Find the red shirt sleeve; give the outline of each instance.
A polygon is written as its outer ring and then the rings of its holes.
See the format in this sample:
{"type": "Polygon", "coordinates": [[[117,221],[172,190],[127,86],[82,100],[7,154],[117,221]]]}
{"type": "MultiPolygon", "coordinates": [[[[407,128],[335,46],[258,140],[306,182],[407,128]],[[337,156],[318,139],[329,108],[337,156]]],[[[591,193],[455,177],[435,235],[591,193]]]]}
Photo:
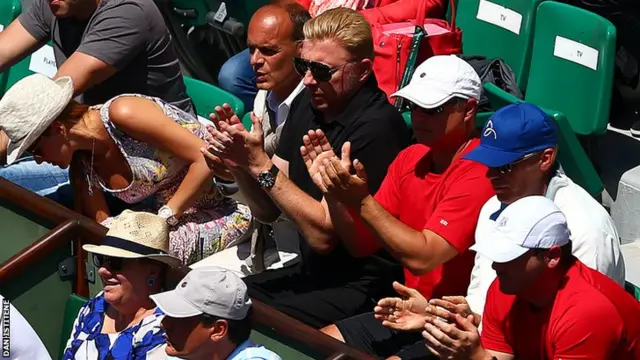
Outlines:
{"type": "Polygon", "coordinates": [[[554,339],[553,354],[553,360],[567,359],[614,359],[614,353],[622,338],[623,328],[623,321],[613,305],[605,303],[601,306],[594,304],[595,298],[587,302],[576,303],[574,308],[564,312],[562,317],[558,321],[551,334],[551,338],[554,339]]]}
{"type": "MultiPolygon", "coordinates": [[[[449,179],[450,184],[443,199],[439,201],[436,208],[428,220],[424,228],[436,233],[446,240],[461,253],[465,252],[472,245],[477,222],[481,208],[495,192],[486,176],[486,167],[479,164],[469,162],[459,164],[466,167],[465,171],[455,174],[458,179],[449,179]]],[[[469,160],[462,160],[463,163],[469,160]]]]}
{"type": "Polygon", "coordinates": [[[514,353],[512,347],[508,344],[506,339],[507,317],[513,301],[512,299],[499,292],[497,278],[490,287],[487,293],[487,298],[482,318],[482,324],[481,341],[483,346],[486,350],[490,350],[510,354],[514,353]]]}

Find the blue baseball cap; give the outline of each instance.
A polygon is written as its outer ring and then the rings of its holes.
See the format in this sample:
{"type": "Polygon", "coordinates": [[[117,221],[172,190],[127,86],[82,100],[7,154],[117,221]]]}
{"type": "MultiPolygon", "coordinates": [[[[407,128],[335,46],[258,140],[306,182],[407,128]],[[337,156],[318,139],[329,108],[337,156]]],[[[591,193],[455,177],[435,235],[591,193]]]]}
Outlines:
{"type": "Polygon", "coordinates": [[[518,103],[503,107],[494,113],[489,119],[481,131],[480,145],[465,155],[463,158],[481,163],[489,167],[498,167],[507,165],[525,156],[557,145],[557,131],[553,119],[537,106],[529,103],[518,103]]]}

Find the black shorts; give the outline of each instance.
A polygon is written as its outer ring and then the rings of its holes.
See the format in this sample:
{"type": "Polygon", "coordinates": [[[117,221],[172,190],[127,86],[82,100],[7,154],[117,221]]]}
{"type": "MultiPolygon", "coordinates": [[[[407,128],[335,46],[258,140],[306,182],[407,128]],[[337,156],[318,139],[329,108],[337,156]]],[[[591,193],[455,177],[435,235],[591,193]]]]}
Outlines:
{"type": "Polygon", "coordinates": [[[404,360],[422,359],[424,360],[439,359],[431,353],[426,347],[420,332],[404,332],[393,330],[382,325],[382,322],[374,318],[374,314],[371,312],[349,318],[336,323],[337,327],[347,344],[362,351],[381,358],[385,358],[395,355],[404,360]]]}
{"type": "Polygon", "coordinates": [[[344,281],[344,277],[327,275],[315,276],[301,272],[299,268],[293,267],[283,269],[271,270],[244,278],[250,296],[308,325],[318,329],[356,315],[371,311],[377,302],[379,298],[393,295],[392,282],[397,279],[391,271],[387,277],[364,276],[356,279],[344,281]]]}

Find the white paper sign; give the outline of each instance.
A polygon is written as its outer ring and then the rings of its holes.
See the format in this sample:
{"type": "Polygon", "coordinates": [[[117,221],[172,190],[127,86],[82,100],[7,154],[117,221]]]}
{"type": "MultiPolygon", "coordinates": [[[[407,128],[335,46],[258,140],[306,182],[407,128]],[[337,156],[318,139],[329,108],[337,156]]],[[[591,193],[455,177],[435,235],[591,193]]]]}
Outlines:
{"type": "Polygon", "coordinates": [[[226,19],[227,15],[227,11],[225,2],[221,2],[221,3],[214,17],[215,20],[221,23],[226,19]]]}
{"type": "Polygon", "coordinates": [[[0,32],[2,32],[4,28],[4,25],[0,24],[0,32]]]}
{"type": "Polygon", "coordinates": [[[42,74],[51,78],[57,73],[57,67],[53,47],[47,44],[46,44],[31,55],[29,70],[38,73],[42,74]]]}
{"type": "Polygon", "coordinates": [[[477,19],[487,22],[505,29],[519,35],[522,21],[522,15],[512,10],[505,7],[486,0],[480,0],[477,15],[477,19]]]}
{"type": "Polygon", "coordinates": [[[598,50],[572,40],[560,36],[556,36],[554,51],[554,56],[579,64],[597,71],[598,59],[598,50]]]}

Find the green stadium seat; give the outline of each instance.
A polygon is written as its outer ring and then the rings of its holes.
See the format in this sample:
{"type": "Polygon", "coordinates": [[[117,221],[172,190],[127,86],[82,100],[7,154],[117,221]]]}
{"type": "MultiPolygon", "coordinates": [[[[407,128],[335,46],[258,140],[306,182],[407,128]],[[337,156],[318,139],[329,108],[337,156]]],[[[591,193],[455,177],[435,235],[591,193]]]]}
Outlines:
{"type": "MultiPolygon", "coordinates": [[[[4,0],[0,2],[0,31],[7,27],[21,12],[22,9],[20,0],[4,0]]],[[[2,96],[8,87],[8,82],[10,69],[6,71],[0,74],[0,96],[2,96]]]]}
{"type": "Polygon", "coordinates": [[[489,59],[494,58],[500,58],[511,67],[515,75],[517,85],[523,91],[527,85],[533,40],[533,34],[535,17],[538,6],[543,0],[523,0],[519,1],[505,0],[465,0],[464,5],[457,9],[456,24],[463,30],[463,55],[480,55],[485,56],[489,59]]]}
{"type": "Polygon", "coordinates": [[[640,287],[639,287],[632,283],[628,281],[625,281],[625,290],[635,297],[636,299],[640,301],[640,287]]]}
{"type": "Polygon", "coordinates": [[[61,359],[67,344],[68,339],[71,335],[73,329],[73,325],[81,308],[87,303],[88,299],[75,294],[71,294],[67,301],[66,306],[65,304],[63,323],[61,331],[59,355],[58,358],[61,359]]]}
{"type": "Polygon", "coordinates": [[[220,106],[227,102],[241,119],[244,114],[244,105],[240,99],[233,95],[215,86],[199,80],[184,75],[184,80],[187,90],[187,94],[192,100],[196,109],[196,113],[206,119],[208,119],[210,114],[216,106],[220,106]]]}
{"type": "MultiPolygon", "coordinates": [[[[600,194],[604,188],[604,186],[593,165],[578,140],[566,117],[563,113],[542,107],[546,113],[554,119],[558,128],[559,135],[558,144],[558,156],[557,158],[566,174],[574,181],[588,191],[592,196],[596,196],[600,194]]],[[[493,84],[485,84],[484,87],[490,96],[491,105],[492,109],[496,110],[508,104],[521,102],[523,101],[503,91],[493,84]]]]}
{"type": "MultiPolygon", "coordinates": [[[[609,114],[615,62],[616,29],[609,21],[591,12],[565,4],[553,1],[544,1],[538,8],[535,23],[533,46],[529,77],[525,93],[525,101],[533,103],[547,109],[552,109],[562,112],[567,118],[574,132],[580,135],[600,135],[606,133],[609,114]]],[[[502,91],[495,87],[488,87],[492,91],[502,91]]]]}

